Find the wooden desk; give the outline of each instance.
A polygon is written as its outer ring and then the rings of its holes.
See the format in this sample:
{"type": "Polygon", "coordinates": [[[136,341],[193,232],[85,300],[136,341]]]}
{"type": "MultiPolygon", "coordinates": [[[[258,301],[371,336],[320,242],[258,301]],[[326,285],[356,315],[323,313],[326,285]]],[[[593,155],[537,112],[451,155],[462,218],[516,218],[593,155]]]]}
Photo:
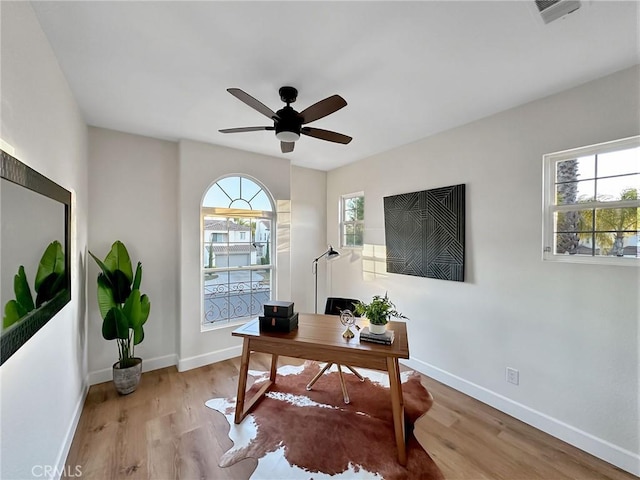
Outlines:
{"type": "Polygon", "coordinates": [[[409,359],[409,353],[406,326],[403,322],[390,322],[387,327],[395,331],[395,341],[389,346],[364,342],[360,343],[358,335],[350,340],[341,337],[345,327],[341,324],[338,316],[311,314],[299,314],[299,328],[289,333],[269,333],[260,331],[257,318],[232,332],[233,336],[243,337],[243,343],[235,417],[235,424],[240,423],[276,381],[277,361],[279,355],[325,362],[331,362],[365,368],[387,371],[389,375],[391,400],[399,464],[406,465],[407,460],[405,437],[404,408],[398,358],[409,359]],[[269,379],[252,398],[245,402],[246,388],[250,355],[252,351],[272,354],[269,379]]]}

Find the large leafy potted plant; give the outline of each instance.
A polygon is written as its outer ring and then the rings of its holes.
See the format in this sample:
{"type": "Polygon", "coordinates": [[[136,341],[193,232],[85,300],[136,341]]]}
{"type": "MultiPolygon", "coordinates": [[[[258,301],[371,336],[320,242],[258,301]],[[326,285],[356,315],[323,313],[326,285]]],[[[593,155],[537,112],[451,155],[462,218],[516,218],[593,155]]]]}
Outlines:
{"type": "Polygon", "coordinates": [[[127,394],[135,391],[140,380],[142,365],[142,359],[134,356],[134,347],[142,342],[144,338],[144,331],[143,326],[147,320],[150,310],[150,302],[146,294],[141,294],[140,287],[142,276],[142,266],[139,261],[134,275],[128,251],[122,242],[115,241],[103,262],[92,253],[88,252],[102,270],[97,279],[97,296],[99,309],[103,319],[102,334],[106,340],[116,340],[118,346],[119,360],[113,366],[113,378],[116,388],[120,394],[127,394]]]}
{"type": "Polygon", "coordinates": [[[384,334],[386,329],[386,325],[389,321],[391,317],[407,319],[405,316],[396,310],[396,306],[389,300],[387,292],[384,297],[375,295],[370,303],[359,302],[355,304],[355,312],[358,314],[367,318],[369,322],[369,329],[371,333],[378,334],[384,334]]]}

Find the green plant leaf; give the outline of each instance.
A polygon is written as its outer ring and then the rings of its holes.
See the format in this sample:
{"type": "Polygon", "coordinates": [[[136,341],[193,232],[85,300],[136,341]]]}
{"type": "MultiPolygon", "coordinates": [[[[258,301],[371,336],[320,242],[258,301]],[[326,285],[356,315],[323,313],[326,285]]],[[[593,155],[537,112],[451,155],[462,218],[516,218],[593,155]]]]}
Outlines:
{"type": "Polygon", "coordinates": [[[90,256],[91,256],[100,268],[104,274],[108,277],[112,272],[103,262],[90,251],[89,252],[90,256]]]}
{"type": "Polygon", "coordinates": [[[57,296],[60,292],[64,290],[67,284],[67,272],[63,272],[62,274],[58,275],[56,282],[54,283],[52,291],[53,291],[53,297],[57,296]]]}
{"type": "Polygon", "coordinates": [[[122,305],[127,299],[131,293],[131,280],[127,277],[125,273],[118,269],[119,270],[115,270],[110,278],[111,287],[115,303],[122,305]]]}
{"type": "Polygon", "coordinates": [[[59,241],[53,241],[48,246],[43,254],[38,267],[34,285],[36,292],[39,292],[41,285],[47,277],[54,273],[59,275],[63,275],[65,270],[65,260],[61,245],[59,241]]]}
{"type": "Polygon", "coordinates": [[[143,325],[146,321],[150,310],[150,303],[146,295],[141,295],[139,290],[133,290],[123,308],[124,314],[128,317],[130,326],[133,330],[134,334],[134,345],[136,345],[143,341],[144,335],[143,325]]]}
{"type": "Polygon", "coordinates": [[[139,290],[141,282],[142,276],[142,266],[141,262],[138,262],[132,287],[132,290],[139,290]]]}
{"type": "Polygon", "coordinates": [[[115,307],[114,311],[116,319],[117,334],[119,339],[126,340],[128,341],[129,337],[129,330],[131,326],[127,318],[121,309],[115,307]]]}
{"type": "Polygon", "coordinates": [[[141,303],[141,313],[142,317],[141,324],[142,326],[147,321],[150,311],[151,304],[147,295],[143,294],[140,299],[141,303]]]}
{"type": "Polygon", "coordinates": [[[114,307],[108,311],[104,318],[102,326],[102,334],[104,339],[108,340],[112,340],[117,338],[117,333],[116,318],[115,313],[111,313],[118,308],[114,307]]]}
{"type": "Polygon", "coordinates": [[[26,310],[15,300],[10,300],[5,306],[5,314],[3,318],[3,328],[5,329],[9,327],[20,320],[24,316],[27,314],[26,310]]]}
{"type": "Polygon", "coordinates": [[[36,307],[40,307],[42,305],[46,302],[54,298],[61,289],[63,285],[64,280],[63,276],[57,273],[51,273],[41,282],[40,287],[37,293],[36,300],[36,307]]]}
{"type": "Polygon", "coordinates": [[[144,340],[144,331],[142,325],[138,328],[134,329],[134,345],[138,345],[140,343],[144,340]]]}
{"type": "Polygon", "coordinates": [[[113,244],[109,253],[105,258],[104,263],[111,273],[119,270],[124,273],[128,281],[129,286],[133,280],[133,273],[130,258],[127,250],[124,244],[119,241],[113,242],[113,244]]]}
{"type": "Polygon", "coordinates": [[[116,304],[110,284],[107,278],[103,272],[98,277],[97,282],[98,286],[97,291],[97,297],[98,305],[100,312],[102,318],[105,319],[108,313],[116,304]]]}
{"type": "Polygon", "coordinates": [[[127,317],[129,326],[135,330],[137,328],[141,326],[141,321],[142,317],[141,312],[141,302],[140,300],[141,296],[139,290],[133,290],[130,295],[127,299],[123,307],[123,314],[127,317]]]}
{"type": "Polygon", "coordinates": [[[103,322],[102,329],[103,337],[107,340],[120,339],[124,340],[128,339],[129,327],[127,319],[122,310],[117,307],[113,307],[107,314],[103,322]]]}
{"type": "Polygon", "coordinates": [[[16,300],[27,312],[31,311],[35,308],[31,291],[25,273],[24,266],[20,265],[17,275],[15,275],[14,280],[14,289],[16,300]]]}

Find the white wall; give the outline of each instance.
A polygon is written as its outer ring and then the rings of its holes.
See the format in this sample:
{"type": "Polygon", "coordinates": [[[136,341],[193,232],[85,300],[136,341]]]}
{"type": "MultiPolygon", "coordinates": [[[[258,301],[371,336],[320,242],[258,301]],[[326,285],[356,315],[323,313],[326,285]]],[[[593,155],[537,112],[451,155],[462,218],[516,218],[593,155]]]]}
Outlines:
{"type": "MultiPolygon", "coordinates": [[[[184,370],[241,354],[239,339],[231,337],[231,327],[201,332],[202,303],[201,299],[200,218],[200,206],[205,192],[218,178],[232,174],[243,174],[254,178],[264,185],[276,201],[290,201],[290,162],[286,159],[272,157],[191,141],[181,141],[179,145],[179,229],[181,233],[180,244],[180,300],[179,369],[184,370]]],[[[277,269],[275,299],[289,299],[291,294],[290,247],[289,233],[285,231],[279,218],[277,235],[279,244],[276,254],[277,269]]]]}
{"type": "Polygon", "coordinates": [[[366,299],[386,291],[409,318],[411,366],[639,475],[639,448],[638,294],[640,281],[638,268],[607,266],[545,263],[541,262],[542,188],[542,154],[639,134],[639,68],[634,68],[329,172],[327,182],[328,242],[338,242],[337,203],[341,194],[359,190],[365,191],[366,244],[384,245],[383,196],[466,183],[466,281],[461,283],[391,274],[364,281],[361,260],[333,262],[332,292],[366,299]],[[519,387],[505,382],[505,367],[520,369],[519,387]]]}
{"type": "Polygon", "coordinates": [[[71,270],[72,300],[64,308],[0,367],[1,478],[6,479],[29,478],[44,471],[45,466],[60,468],[66,457],[86,392],[87,361],[86,356],[86,293],[84,289],[87,234],[87,133],[85,124],[55,58],[28,2],[0,2],[2,108],[1,113],[0,137],[15,148],[15,157],[72,192],[73,208],[71,250],[71,270]]]}
{"type": "MultiPolygon", "coordinates": [[[[312,260],[322,254],[327,248],[326,239],[326,172],[293,166],[291,170],[291,197],[292,201],[291,240],[291,297],[295,303],[294,307],[297,312],[314,312],[314,277],[312,273],[312,260]]],[[[327,277],[327,262],[320,262],[318,266],[318,311],[323,313],[327,294],[325,285],[327,277]]]]}
{"type": "MultiPolygon", "coordinates": [[[[92,127],[89,130],[89,184],[90,194],[89,217],[89,250],[103,260],[115,241],[120,239],[128,249],[134,269],[138,261],[142,262],[143,271],[141,291],[149,296],[151,303],[151,312],[146,324],[144,341],[135,347],[135,354],[143,358],[144,371],[175,364],[177,347],[178,309],[178,249],[179,231],[177,227],[178,195],[177,181],[178,169],[178,149],[176,143],[92,127]]],[[[88,278],[89,332],[89,369],[92,383],[112,380],[112,365],[119,359],[116,342],[104,340],[101,333],[102,320],[97,306],[96,291],[96,280],[99,270],[93,259],[89,259],[88,278]]]]}

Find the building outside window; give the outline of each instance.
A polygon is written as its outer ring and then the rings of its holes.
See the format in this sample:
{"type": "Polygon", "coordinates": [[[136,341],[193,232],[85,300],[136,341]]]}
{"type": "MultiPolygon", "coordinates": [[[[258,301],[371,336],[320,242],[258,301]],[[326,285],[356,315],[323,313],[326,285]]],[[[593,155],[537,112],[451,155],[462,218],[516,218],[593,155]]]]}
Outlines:
{"type": "Polygon", "coordinates": [[[364,193],[360,192],[341,196],[340,203],[340,215],[341,247],[346,248],[363,246],[364,230],[364,193]]]}
{"type": "Polygon", "coordinates": [[[254,180],[243,176],[233,176],[220,179],[213,184],[205,194],[201,208],[202,242],[201,248],[202,256],[203,328],[209,328],[244,321],[263,312],[263,303],[271,299],[274,274],[274,266],[270,255],[274,250],[272,234],[275,216],[272,199],[266,190],[254,180]]]}
{"type": "Polygon", "coordinates": [[[636,265],[640,256],[640,201],[638,195],[640,188],[640,136],[551,154],[544,156],[544,234],[543,260],[636,265]]]}

